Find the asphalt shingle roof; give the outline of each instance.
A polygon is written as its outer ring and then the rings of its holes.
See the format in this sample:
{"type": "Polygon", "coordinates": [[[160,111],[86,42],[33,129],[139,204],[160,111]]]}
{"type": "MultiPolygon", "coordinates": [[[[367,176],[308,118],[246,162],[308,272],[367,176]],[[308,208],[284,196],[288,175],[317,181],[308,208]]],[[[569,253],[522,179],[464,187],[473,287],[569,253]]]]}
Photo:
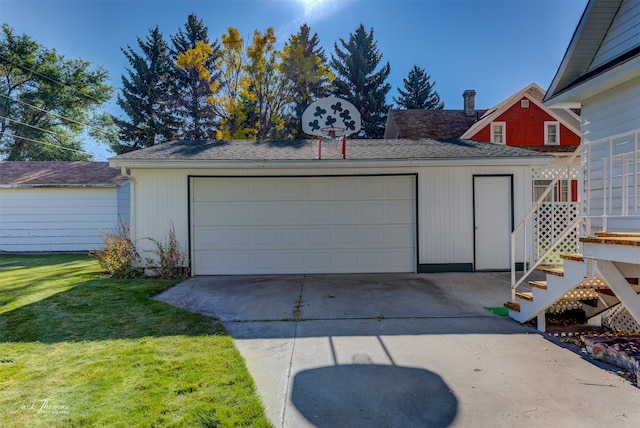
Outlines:
{"type": "Polygon", "coordinates": [[[456,139],[463,135],[487,110],[477,110],[473,116],[466,116],[464,110],[431,110],[411,109],[409,110],[392,110],[389,112],[388,127],[394,130],[395,135],[387,135],[387,138],[412,139],[422,138],[439,139],[456,139]]]}
{"type": "MultiPolygon", "coordinates": [[[[164,160],[239,161],[280,160],[312,160],[318,158],[318,140],[297,140],[289,141],[271,140],[265,141],[243,140],[188,141],[178,140],[119,155],[112,159],[123,160],[160,161],[164,160]]],[[[516,158],[525,157],[539,157],[544,155],[529,150],[472,140],[449,139],[391,140],[363,140],[355,139],[347,141],[347,159],[354,160],[432,159],[516,158]]],[[[322,145],[322,159],[341,159],[342,141],[324,139],[322,145]]]]}
{"type": "Polygon", "coordinates": [[[79,162],[45,161],[0,161],[0,185],[67,186],[115,186],[126,180],[119,171],[109,167],[108,162],[79,162]]]}

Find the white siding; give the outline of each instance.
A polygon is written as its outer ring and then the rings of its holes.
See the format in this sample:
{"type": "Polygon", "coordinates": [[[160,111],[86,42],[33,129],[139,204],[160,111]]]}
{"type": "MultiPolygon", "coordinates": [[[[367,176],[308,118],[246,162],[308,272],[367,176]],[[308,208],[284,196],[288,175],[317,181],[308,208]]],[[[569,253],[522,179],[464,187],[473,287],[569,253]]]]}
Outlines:
{"type": "Polygon", "coordinates": [[[640,127],[640,76],[624,84],[590,98],[583,102],[581,115],[582,121],[582,131],[583,139],[587,141],[594,141],[631,131],[640,127]]]}
{"type": "Polygon", "coordinates": [[[95,250],[103,246],[101,230],[114,230],[117,226],[118,205],[116,188],[9,188],[0,190],[0,251],[15,252],[82,251],[95,250]]]}
{"type": "Polygon", "coordinates": [[[595,57],[588,71],[593,70],[600,66],[605,64],[618,56],[622,53],[627,52],[640,45],[640,2],[636,0],[625,0],[618,11],[608,31],[606,36],[597,52],[595,57]]]}
{"type": "Polygon", "coordinates": [[[130,191],[130,181],[125,181],[118,187],[117,192],[117,205],[118,219],[123,223],[129,225],[131,221],[130,214],[131,214],[130,205],[130,200],[131,196],[130,191]]]}
{"type": "MultiPolygon", "coordinates": [[[[582,109],[583,131],[583,140],[591,142],[599,141],[635,130],[640,129],[640,77],[616,87],[612,90],[602,93],[585,101],[582,109]]],[[[599,215],[603,214],[605,175],[605,168],[614,172],[612,183],[614,188],[610,207],[610,213],[616,215],[622,214],[621,174],[622,168],[620,159],[609,162],[610,152],[614,156],[634,151],[633,137],[614,139],[612,149],[605,143],[589,146],[582,154],[583,165],[586,171],[590,159],[597,160],[590,163],[589,177],[585,177],[585,189],[590,188],[587,198],[588,215],[599,215]]],[[[609,230],[640,231],[640,223],[636,217],[631,219],[610,220],[607,226],[609,230]]],[[[638,211],[638,207],[633,205],[633,199],[626,199],[632,211],[638,211]]],[[[595,230],[601,229],[602,221],[594,220],[595,230]]]]}
{"type": "MultiPolygon", "coordinates": [[[[514,220],[516,224],[522,219],[531,206],[531,193],[532,189],[529,168],[492,167],[477,167],[451,168],[444,167],[423,169],[419,177],[419,226],[420,230],[419,237],[420,252],[419,264],[472,263],[474,258],[473,201],[473,175],[494,175],[513,174],[514,196],[514,220]]],[[[516,256],[521,259],[522,255],[519,250],[516,256]]]]}

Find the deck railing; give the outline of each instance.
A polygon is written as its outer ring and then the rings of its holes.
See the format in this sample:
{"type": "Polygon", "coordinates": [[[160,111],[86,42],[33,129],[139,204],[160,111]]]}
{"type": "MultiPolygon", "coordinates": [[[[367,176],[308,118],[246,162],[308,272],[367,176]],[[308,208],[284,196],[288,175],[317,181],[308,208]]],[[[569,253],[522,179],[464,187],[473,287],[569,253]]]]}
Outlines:
{"type": "MultiPolygon", "coordinates": [[[[599,140],[583,142],[586,173],[585,186],[585,192],[586,196],[582,214],[586,221],[586,234],[590,235],[597,230],[605,232],[609,231],[615,220],[640,220],[640,128],[632,131],[599,140]]],[[[640,232],[640,222],[634,221],[617,227],[630,231],[640,232]]]]}

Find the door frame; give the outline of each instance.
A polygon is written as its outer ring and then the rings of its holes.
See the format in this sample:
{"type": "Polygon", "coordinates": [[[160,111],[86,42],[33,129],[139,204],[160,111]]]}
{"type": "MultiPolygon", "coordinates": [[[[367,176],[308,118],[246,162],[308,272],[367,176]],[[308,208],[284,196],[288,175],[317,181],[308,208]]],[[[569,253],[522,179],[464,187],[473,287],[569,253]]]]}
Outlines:
{"type": "MultiPolygon", "coordinates": [[[[472,230],[473,234],[473,270],[478,272],[477,265],[477,253],[476,230],[476,178],[497,177],[504,177],[509,179],[510,214],[510,219],[509,232],[512,233],[514,229],[514,174],[472,174],[472,206],[473,228],[472,230]]],[[[511,245],[509,241],[509,250],[511,245]]]]}

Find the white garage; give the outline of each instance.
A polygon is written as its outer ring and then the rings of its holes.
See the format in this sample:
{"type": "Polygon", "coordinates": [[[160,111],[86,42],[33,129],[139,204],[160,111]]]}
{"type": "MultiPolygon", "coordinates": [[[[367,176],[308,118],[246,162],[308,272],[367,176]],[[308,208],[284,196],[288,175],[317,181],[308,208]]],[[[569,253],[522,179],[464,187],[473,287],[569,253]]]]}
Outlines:
{"type": "Polygon", "coordinates": [[[416,268],[416,226],[415,175],[375,176],[275,177],[248,178],[244,177],[191,177],[192,231],[191,235],[194,275],[227,274],[293,273],[415,272],[416,268]]]}
{"type": "MultiPolygon", "coordinates": [[[[164,241],[171,229],[186,254],[192,275],[388,272],[438,272],[506,269],[510,264],[510,252],[494,250],[497,239],[501,249],[509,248],[509,232],[530,208],[532,199],[531,172],[533,168],[551,162],[553,158],[540,153],[502,145],[468,140],[348,140],[345,158],[339,141],[325,139],[321,154],[316,140],[276,141],[228,140],[206,141],[174,141],[119,155],[109,160],[112,167],[125,170],[131,182],[131,235],[142,254],[153,254],[152,239],[164,241]],[[500,256],[499,263],[485,258],[487,254],[500,256]]],[[[524,256],[517,251],[517,263],[524,256]]]]}

